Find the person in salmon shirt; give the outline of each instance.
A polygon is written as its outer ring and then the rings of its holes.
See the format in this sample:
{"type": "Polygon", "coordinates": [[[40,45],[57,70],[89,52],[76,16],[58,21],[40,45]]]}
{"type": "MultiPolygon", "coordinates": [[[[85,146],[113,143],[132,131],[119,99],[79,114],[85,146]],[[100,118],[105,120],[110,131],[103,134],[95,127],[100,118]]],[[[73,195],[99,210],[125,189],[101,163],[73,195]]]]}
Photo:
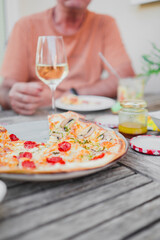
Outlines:
{"type": "Polygon", "coordinates": [[[128,55],[123,44],[120,33],[114,18],[108,15],[99,14],[89,11],[87,8],[91,0],[57,0],[57,4],[52,8],[39,13],[24,17],[16,23],[10,36],[4,58],[0,73],[3,79],[0,89],[0,104],[3,109],[12,109],[16,112],[23,115],[31,115],[35,113],[38,108],[51,105],[51,90],[39,80],[35,72],[35,61],[37,42],[38,36],[46,36],[48,35],[63,36],[66,50],[69,67],[69,74],[56,89],[56,98],[68,93],[72,87],[81,95],[95,95],[111,97],[116,97],[118,80],[107,68],[98,55],[101,51],[121,77],[126,77],[133,76],[134,72],[128,55]],[[102,80],[101,76],[105,69],[110,75],[102,80]]]}

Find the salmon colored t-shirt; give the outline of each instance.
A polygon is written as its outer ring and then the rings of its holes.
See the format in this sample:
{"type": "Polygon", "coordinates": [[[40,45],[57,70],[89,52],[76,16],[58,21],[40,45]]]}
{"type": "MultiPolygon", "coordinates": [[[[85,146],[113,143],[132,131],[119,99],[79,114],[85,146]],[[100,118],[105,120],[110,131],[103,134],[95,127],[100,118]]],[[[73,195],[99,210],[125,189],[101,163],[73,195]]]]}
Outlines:
{"type": "MultiPolygon", "coordinates": [[[[124,47],[115,19],[107,15],[98,14],[88,11],[84,22],[76,33],[70,36],[63,36],[69,65],[69,74],[56,89],[61,93],[72,88],[79,89],[85,87],[89,87],[99,81],[102,72],[105,69],[110,72],[103,63],[98,54],[101,51],[110,63],[117,71],[121,77],[126,77],[134,75],[130,60],[124,47]]],[[[61,35],[55,30],[53,19],[53,12],[54,8],[52,8],[43,12],[22,18],[15,25],[9,39],[1,70],[1,74],[4,78],[5,84],[7,84],[7,79],[14,79],[15,82],[39,81],[35,72],[35,62],[37,42],[38,36],[48,35],[61,35]]]]}

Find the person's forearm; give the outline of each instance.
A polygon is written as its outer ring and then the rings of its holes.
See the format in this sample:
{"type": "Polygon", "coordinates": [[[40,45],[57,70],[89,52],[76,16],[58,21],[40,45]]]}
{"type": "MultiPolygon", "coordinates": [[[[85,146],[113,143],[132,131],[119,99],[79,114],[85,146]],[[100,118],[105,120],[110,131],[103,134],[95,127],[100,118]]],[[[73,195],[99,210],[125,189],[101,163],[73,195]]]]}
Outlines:
{"type": "Polygon", "coordinates": [[[9,94],[10,88],[6,87],[2,85],[0,87],[0,105],[1,105],[3,109],[10,109],[11,108],[9,98],[9,94]]]}
{"type": "Polygon", "coordinates": [[[78,89],[78,93],[81,95],[94,95],[110,97],[115,97],[117,96],[117,92],[118,80],[114,77],[110,77],[106,79],[104,79],[99,81],[93,85],[90,86],[86,88],[78,89]]]}

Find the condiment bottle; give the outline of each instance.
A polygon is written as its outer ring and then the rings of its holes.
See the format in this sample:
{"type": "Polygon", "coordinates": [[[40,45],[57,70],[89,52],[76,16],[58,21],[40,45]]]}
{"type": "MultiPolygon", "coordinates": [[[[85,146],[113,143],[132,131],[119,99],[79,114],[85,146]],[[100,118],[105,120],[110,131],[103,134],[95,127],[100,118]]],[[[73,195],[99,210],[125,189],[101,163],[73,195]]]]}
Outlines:
{"type": "Polygon", "coordinates": [[[147,132],[147,120],[148,112],[146,108],[147,106],[146,102],[143,100],[125,100],[120,103],[121,105],[121,109],[119,113],[119,125],[118,127],[120,132],[127,137],[131,137],[135,135],[143,134],[147,132]]]}

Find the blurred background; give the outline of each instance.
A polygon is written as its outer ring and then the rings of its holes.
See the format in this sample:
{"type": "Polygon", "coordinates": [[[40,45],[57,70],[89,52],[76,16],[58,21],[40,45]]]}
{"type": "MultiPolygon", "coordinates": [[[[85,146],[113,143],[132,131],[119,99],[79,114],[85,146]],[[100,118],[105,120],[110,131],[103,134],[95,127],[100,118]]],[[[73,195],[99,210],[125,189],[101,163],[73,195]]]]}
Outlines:
{"type": "MultiPolygon", "coordinates": [[[[116,19],[121,32],[122,37],[128,53],[132,61],[132,64],[137,74],[139,74],[142,70],[142,55],[151,53],[152,46],[151,43],[155,43],[160,49],[160,1],[154,0],[92,0],[91,4],[89,5],[89,9],[95,12],[112,15],[116,19]]],[[[56,0],[0,0],[0,66],[1,66],[7,40],[14,25],[17,20],[22,17],[34,13],[39,12],[54,6],[56,4],[56,0]]],[[[149,93],[152,92],[160,92],[160,74],[158,75],[153,75],[147,83],[146,87],[145,92],[149,93]]]]}

